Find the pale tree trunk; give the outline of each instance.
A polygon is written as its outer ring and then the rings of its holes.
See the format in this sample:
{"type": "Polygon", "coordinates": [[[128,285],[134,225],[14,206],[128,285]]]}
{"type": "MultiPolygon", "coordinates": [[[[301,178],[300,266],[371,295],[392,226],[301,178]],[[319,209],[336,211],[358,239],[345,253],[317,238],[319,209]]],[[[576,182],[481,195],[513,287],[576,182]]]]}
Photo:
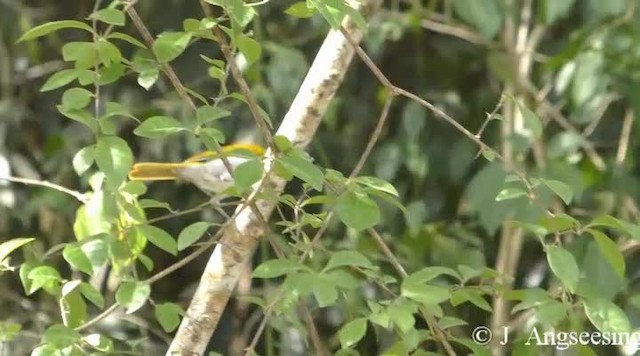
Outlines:
{"type": "MultiPolygon", "coordinates": [[[[209,259],[189,308],[166,355],[202,355],[215,329],[245,266],[249,262],[265,229],[265,224],[251,209],[240,206],[241,211],[227,227],[209,259]]],[[[355,51],[340,31],[332,30],[327,35],[302,85],[276,134],[287,137],[297,147],[304,148],[310,143],[330,102],[339,86],[352,59],[355,51]]],[[[267,152],[264,179],[255,185],[280,194],[283,190],[286,182],[272,173],[271,153],[267,152]]],[[[275,198],[268,201],[258,200],[256,205],[262,216],[268,220],[276,204],[275,198]]],[[[342,24],[353,40],[359,43],[363,35],[362,31],[347,18],[342,24]]],[[[373,11],[380,0],[367,0],[360,10],[368,17],[373,11]]]]}

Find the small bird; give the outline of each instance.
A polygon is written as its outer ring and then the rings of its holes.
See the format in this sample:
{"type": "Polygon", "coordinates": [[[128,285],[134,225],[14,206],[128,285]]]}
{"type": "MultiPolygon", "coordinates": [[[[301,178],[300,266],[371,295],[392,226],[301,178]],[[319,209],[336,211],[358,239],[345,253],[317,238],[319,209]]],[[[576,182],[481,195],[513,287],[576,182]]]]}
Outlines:
{"type": "MultiPolygon", "coordinates": [[[[189,182],[195,185],[201,190],[209,195],[214,196],[224,191],[233,185],[233,179],[220,156],[216,151],[206,151],[197,154],[180,163],[166,163],[144,162],[134,164],[129,174],[129,180],[153,181],[166,180],[180,180],[189,182]]],[[[261,157],[265,154],[265,149],[259,145],[243,143],[226,145],[222,147],[222,152],[226,155],[231,167],[235,168],[250,159],[246,153],[249,152],[261,157]],[[241,155],[244,150],[245,154],[241,155]]]]}

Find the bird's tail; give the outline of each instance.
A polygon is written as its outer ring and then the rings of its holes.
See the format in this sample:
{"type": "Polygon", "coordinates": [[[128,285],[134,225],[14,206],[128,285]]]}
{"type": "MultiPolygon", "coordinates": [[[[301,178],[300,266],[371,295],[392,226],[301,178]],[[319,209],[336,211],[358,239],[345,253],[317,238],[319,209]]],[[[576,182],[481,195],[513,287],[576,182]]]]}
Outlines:
{"type": "Polygon", "coordinates": [[[166,180],[176,180],[178,177],[178,169],[193,165],[195,163],[162,163],[145,162],[134,164],[129,174],[129,180],[143,180],[147,181],[166,180]]]}

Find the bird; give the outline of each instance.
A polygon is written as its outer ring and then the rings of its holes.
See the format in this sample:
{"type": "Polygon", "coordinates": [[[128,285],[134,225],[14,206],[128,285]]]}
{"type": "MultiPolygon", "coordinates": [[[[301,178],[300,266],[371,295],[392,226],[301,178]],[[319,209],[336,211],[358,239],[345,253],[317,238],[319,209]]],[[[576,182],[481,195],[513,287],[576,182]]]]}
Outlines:
{"type": "MultiPolygon", "coordinates": [[[[179,163],[142,162],[135,163],[129,173],[129,179],[135,181],[150,181],[179,180],[191,183],[210,196],[216,196],[234,185],[233,178],[217,151],[203,151],[179,163]]],[[[221,152],[226,156],[229,163],[234,169],[243,163],[251,159],[246,153],[250,153],[259,157],[264,156],[265,150],[262,146],[250,143],[237,143],[223,146],[221,152]]]]}

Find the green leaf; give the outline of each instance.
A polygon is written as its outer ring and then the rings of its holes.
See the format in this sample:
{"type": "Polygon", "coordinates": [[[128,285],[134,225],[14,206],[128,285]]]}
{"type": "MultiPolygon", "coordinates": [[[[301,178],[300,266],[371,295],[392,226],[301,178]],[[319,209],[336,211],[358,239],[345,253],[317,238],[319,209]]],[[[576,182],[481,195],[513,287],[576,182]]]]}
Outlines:
{"type": "Polygon", "coordinates": [[[216,106],[212,106],[206,105],[208,106],[204,106],[198,107],[197,112],[197,121],[200,125],[232,115],[231,112],[216,106]]]}
{"type": "Polygon", "coordinates": [[[370,198],[366,195],[362,193],[351,191],[347,191],[338,198],[336,206],[336,212],[341,221],[347,226],[357,230],[363,230],[377,224],[380,220],[380,213],[378,205],[370,198]]]}
{"type": "Polygon", "coordinates": [[[176,304],[172,303],[163,303],[156,305],[154,312],[156,318],[166,333],[167,332],[171,332],[177,328],[180,322],[181,313],[185,313],[180,306],[176,304]]]}
{"type": "Polygon", "coordinates": [[[205,145],[208,149],[213,150],[220,144],[225,143],[225,138],[224,133],[217,129],[207,127],[199,129],[199,138],[205,145]]]}
{"type": "Polygon", "coordinates": [[[0,265],[4,263],[6,258],[14,251],[22,246],[27,244],[35,240],[35,238],[16,238],[4,242],[0,244],[0,265]]]}
{"type": "Polygon", "coordinates": [[[537,306],[536,307],[536,319],[542,323],[546,323],[548,325],[556,325],[562,321],[566,318],[569,305],[555,300],[550,300],[537,306]]]}
{"type": "Polygon", "coordinates": [[[88,300],[100,309],[104,308],[104,298],[98,290],[90,284],[83,281],[80,285],[80,293],[88,300]]]}
{"type": "Polygon", "coordinates": [[[331,257],[326,266],[324,267],[323,272],[328,271],[335,268],[343,266],[355,266],[370,269],[375,269],[376,267],[369,259],[360,253],[356,251],[350,250],[340,251],[331,254],[331,257]]]}
{"type": "Polygon", "coordinates": [[[134,130],[134,134],[142,137],[151,138],[162,138],[168,135],[187,130],[182,123],[173,118],[165,116],[154,116],[147,119],[134,130]]]}
{"type": "Polygon", "coordinates": [[[49,22],[35,27],[29,30],[20,37],[17,42],[20,42],[37,38],[65,28],[74,28],[81,29],[85,30],[89,32],[93,32],[93,29],[88,25],[84,23],[79,21],[69,20],[59,21],[49,22]]]}
{"type": "Polygon", "coordinates": [[[70,88],[63,93],[62,100],[62,107],[67,110],[77,110],[85,108],[90,103],[93,93],[85,89],[81,88],[70,88]]]}
{"type": "Polygon", "coordinates": [[[430,285],[419,282],[409,279],[405,279],[402,284],[401,289],[401,295],[429,306],[436,305],[450,299],[451,294],[448,288],[430,285]]]}
{"type": "Polygon", "coordinates": [[[223,81],[226,79],[227,74],[225,70],[221,68],[215,66],[211,66],[208,70],[208,75],[213,78],[218,80],[223,81]]]}
{"type": "Polygon", "coordinates": [[[485,37],[491,39],[496,36],[501,27],[504,15],[497,0],[454,0],[452,3],[454,11],[461,19],[477,28],[485,37]]]}
{"type": "Polygon", "coordinates": [[[147,190],[146,186],[143,182],[139,181],[129,181],[122,187],[121,191],[135,196],[139,196],[145,194],[147,190]]]}
{"type": "MultiPolygon", "coordinates": [[[[87,318],[87,306],[79,291],[74,290],[67,293],[60,299],[61,313],[65,325],[71,327],[77,327],[83,324],[87,318]]],[[[74,281],[67,284],[70,284],[81,281],[74,281]]],[[[73,285],[69,286],[73,288],[73,285]]]]}
{"type": "Polygon", "coordinates": [[[554,273],[560,280],[567,289],[573,293],[579,281],[580,273],[578,266],[573,255],[563,248],[558,246],[546,245],[547,259],[550,267],[554,273]]]}
{"type": "Polygon", "coordinates": [[[301,18],[307,18],[312,16],[316,12],[314,8],[312,8],[308,7],[306,2],[304,1],[299,1],[290,6],[285,12],[286,13],[294,17],[301,18]]]}
{"type": "Polygon", "coordinates": [[[501,190],[494,200],[499,201],[501,201],[513,199],[528,195],[527,192],[521,189],[515,188],[508,188],[501,190]]]}
{"type": "Polygon", "coordinates": [[[255,278],[272,278],[298,271],[305,268],[299,261],[291,259],[275,259],[273,260],[269,260],[261,264],[253,271],[252,276],[255,278]]]}
{"type": "Polygon", "coordinates": [[[59,88],[71,82],[77,78],[77,71],[73,69],[65,69],[52,74],[48,79],[41,88],[40,91],[44,92],[59,88]]]}
{"type": "Polygon", "coordinates": [[[237,29],[238,31],[243,28],[252,20],[256,13],[255,8],[246,6],[243,0],[231,0],[225,3],[225,8],[235,22],[241,28],[237,29]]]}
{"type": "Polygon", "coordinates": [[[136,225],[135,229],[143,236],[147,238],[151,243],[163,250],[175,256],[178,251],[176,242],[171,235],[162,229],[154,226],[148,225],[136,225]]]}
{"type": "Polygon", "coordinates": [[[363,176],[355,178],[355,182],[362,185],[369,187],[381,192],[387,193],[396,197],[399,197],[399,193],[392,184],[384,180],[377,177],[369,176],[363,176]]]}
{"type": "Polygon", "coordinates": [[[275,135],[273,140],[276,147],[278,151],[284,152],[288,152],[289,151],[293,148],[293,144],[291,142],[286,136],[280,135],[275,135]]]}
{"type": "Polygon", "coordinates": [[[177,247],[179,251],[181,251],[192,245],[194,243],[198,241],[213,224],[206,222],[196,222],[184,228],[180,233],[177,240],[177,247]]]}
{"type": "MultiPolygon", "coordinates": [[[[75,62],[76,69],[89,69],[95,67],[100,61],[95,42],[67,42],[62,48],[63,59],[66,61],[70,61],[75,62]]],[[[85,85],[93,81],[95,77],[94,73],[90,71],[82,72],[78,71],[78,79],[81,84],[85,85]],[[83,84],[83,81],[87,81],[88,82],[83,84]],[[88,77],[83,79],[84,76],[88,77]]]]}
{"type": "Polygon", "coordinates": [[[606,235],[600,231],[592,229],[586,229],[595,239],[602,254],[607,261],[613,268],[620,278],[624,278],[625,274],[625,261],[624,257],[619,248],[617,244],[606,235]]]}
{"type": "Polygon", "coordinates": [[[125,26],[125,15],[121,10],[109,8],[105,8],[100,10],[93,13],[88,17],[95,19],[108,24],[119,26],[125,26]]]}
{"type": "Polygon", "coordinates": [[[183,20],[183,28],[185,32],[189,32],[192,33],[197,36],[199,34],[203,34],[207,31],[203,31],[202,24],[199,20],[191,18],[186,18],[188,19],[183,20]]]}
{"type": "Polygon", "coordinates": [[[461,277],[461,282],[465,283],[471,279],[479,276],[482,275],[483,271],[482,269],[470,267],[465,265],[461,265],[457,266],[457,268],[460,273],[461,277]]]}
{"type": "Polygon", "coordinates": [[[147,220],[143,213],[143,210],[137,206],[133,204],[124,201],[120,203],[120,204],[123,210],[125,211],[126,215],[125,215],[127,219],[133,221],[133,222],[142,223],[146,222],[147,220]]]}
{"type": "Polygon", "coordinates": [[[173,211],[168,203],[159,201],[152,199],[141,199],[139,202],[140,207],[145,208],[143,209],[152,208],[160,208],[168,210],[172,212],[174,212],[173,211]]]}
{"type": "Polygon", "coordinates": [[[601,332],[614,333],[628,333],[631,329],[631,324],[625,312],[616,305],[610,301],[602,299],[596,299],[592,300],[586,300],[584,304],[585,313],[593,325],[601,332]]]}
{"type": "Polygon", "coordinates": [[[323,174],[321,170],[309,160],[298,155],[288,154],[277,159],[277,162],[281,163],[283,167],[296,177],[311,185],[315,190],[320,191],[322,190],[323,180],[323,174]]]}
{"type": "Polygon", "coordinates": [[[158,39],[153,43],[152,50],[156,57],[160,63],[166,63],[171,61],[176,58],[181,54],[182,54],[188,45],[192,37],[192,33],[178,32],[165,32],[160,35],[158,39]]]}
{"type": "MultiPolygon", "coordinates": [[[[95,46],[96,50],[101,63],[108,67],[114,64],[122,62],[122,54],[117,46],[105,40],[101,40],[97,42],[96,41],[95,46]]],[[[124,69],[121,71],[124,72],[124,69]]]]}
{"type": "Polygon", "coordinates": [[[130,314],[141,308],[146,302],[150,295],[151,290],[149,283],[135,282],[129,282],[123,282],[116,292],[116,300],[119,305],[127,308],[125,313],[130,314]]]}
{"type": "Polygon", "coordinates": [[[108,258],[108,245],[105,240],[111,238],[106,234],[96,234],[93,238],[83,242],[81,246],[84,252],[90,260],[92,264],[94,270],[95,270],[104,265],[108,258]]]}
{"type": "Polygon", "coordinates": [[[633,239],[640,240],[640,229],[637,225],[626,222],[609,215],[602,215],[597,217],[588,225],[589,227],[598,226],[603,226],[615,229],[623,233],[630,235],[633,239]]]}
{"type": "Polygon", "coordinates": [[[343,349],[349,348],[359,342],[364,336],[366,332],[367,328],[367,318],[358,318],[347,323],[339,330],[338,335],[341,344],[343,349]]]}
{"type": "Polygon", "coordinates": [[[433,266],[429,267],[426,267],[418,271],[411,274],[405,278],[406,283],[414,283],[418,284],[427,282],[436,278],[442,275],[448,275],[460,280],[460,275],[456,271],[452,269],[447,267],[437,266],[433,266]]]}
{"type": "Polygon", "coordinates": [[[413,315],[416,311],[415,304],[411,301],[405,300],[401,302],[389,305],[388,310],[389,315],[391,320],[398,328],[402,333],[406,333],[413,329],[415,325],[415,318],[413,315]]]}
{"type": "Polygon", "coordinates": [[[569,205],[571,203],[573,196],[573,192],[570,186],[562,182],[555,180],[541,179],[542,183],[546,185],[550,189],[563,200],[565,204],[569,205]]]}
{"type": "Polygon", "coordinates": [[[67,110],[61,105],[57,105],[56,107],[62,115],[68,118],[81,123],[85,125],[91,129],[95,134],[98,130],[98,123],[92,115],[85,110],[67,110]]]}
{"type": "Polygon", "coordinates": [[[452,292],[450,301],[451,305],[455,307],[467,301],[484,310],[489,312],[493,312],[491,305],[483,298],[482,294],[479,290],[475,289],[467,288],[462,288],[452,292]]]}
{"type": "Polygon", "coordinates": [[[55,324],[46,329],[42,336],[42,342],[50,344],[61,349],[73,345],[80,340],[81,336],[77,331],[70,327],[65,326],[61,324],[55,324]]]}
{"type": "Polygon", "coordinates": [[[156,68],[147,70],[144,71],[139,73],[139,75],[137,79],[138,84],[146,90],[149,90],[157,80],[159,76],[159,70],[156,68]]]}
{"type": "Polygon", "coordinates": [[[321,278],[325,278],[331,281],[331,283],[338,287],[342,289],[349,290],[353,290],[357,289],[361,287],[361,281],[352,275],[351,272],[344,269],[335,269],[328,272],[322,272],[320,275],[321,278]]]}
{"type": "Polygon", "coordinates": [[[154,267],[154,264],[152,259],[145,255],[141,255],[138,257],[138,261],[148,270],[146,271],[152,271],[154,267]]]}
{"type": "Polygon", "coordinates": [[[106,175],[108,184],[113,187],[118,187],[126,178],[133,164],[133,154],[126,141],[119,137],[113,136],[104,136],[98,138],[94,153],[96,162],[99,169],[106,175]]]}
{"type": "Polygon", "coordinates": [[[263,165],[261,161],[255,159],[251,159],[245,162],[244,162],[238,166],[234,169],[234,184],[239,188],[243,190],[249,189],[253,184],[257,182],[262,178],[263,172],[263,165]]]}
{"type": "Polygon", "coordinates": [[[48,281],[52,280],[56,281],[60,281],[62,278],[58,271],[52,267],[48,266],[39,266],[32,269],[28,274],[28,278],[32,280],[48,281]]]}
{"type": "Polygon", "coordinates": [[[403,206],[398,197],[393,196],[387,193],[382,192],[376,189],[370,188],[365,188],[364,191],[371,196],[379,198],[397,208],[408,218],[409,211],[403,206]]]}
{"type": "Polygon", "coordinates": [[[347,6],[345,1],[332,1],[315,0],[311,1],[307,1],[307,3],[315,8],[325,19],[333,29],[339,28],[343,19],[347,14],[347,6]]]}
{"type": "Polygon", "coordinates": [[[90,168],[94,161],[95,146],[91,145],[83,148],[76,153],[73,158],[72,163],[74,170],[78,176],[81,176],[86,170],[90,168]]]}
{"type": "Polygon", "coordinates": [[[133,37],[127,34],[118,32],[113,32],[107,36],[107,39],[117,39],[125,41],[140,48],[147,49],[146,45],[141,42],[133,37]]]}
{"type": "MultiPolygon", "coordinates": [[[[81,241],[91,236],[103,233],[108,233],[111,231],[112,225],[109,219],[108,214],[105,209],[107,205],[104,198],[105,198],[104,192],[99,190],[90,195],[89,201],[84,205],[79,207],[76,212],[76,217],[73,228],[77,239],[81,241]]],[[[91,247],[92,246],[100,248],[105,246],[92,245],[97,243],[92,241],[91,247]]]]}
{"type": "Polygon", "coordinates": [[[445,316],[438,320],[438,326],[443,330],[454,327],[468,325],[468,322],[462,319],[461,319],[454,317],[449,316],[445,316]]]}
{"type": "Polygon", "coordinates": [[[314,283],[312,287],[314,297],[316,298],[319,307],[322,308],[335,304],[339,294],[335,284],[330,278],[331,277],[321,274],[314,278],[314,283]]]}
{"type": "Polygon", "coordinates": [[[523,117],[525,126],[530,130],[533,135],[533,138],[540,138],[543,131],[543,127],[540,118],[532,111],[522,104],[518,103],[518,107],[523,117]]]}
{"type": "Polygon", "coordinates": [[[133,118],[126,106],[120,103],[116,102],[108,102],[106,103],[105,114],[101,117],[103,118],[108,117],[119,116],[123,116],[131,118],[133,118]]]}
{"type": "Polygon", "coordinates": [[[546,233],[552,233],[561,231],[565,231],[579,228],[580,226],[579,222],[575,219],[567,214],[562,213],[554,216],[545,216],[539,223],[546,229],[546,233]]]}
{"type": "Polygon", "coordinates": [[[239,47],[238,48],[245,57],[250,65],[255,62],[259,59],[261,55],[262,49],[259,43],[254,39],[243,34],[242,34],[238,36],[237,35],[235,44],[239,47]]]}
{"type": "Polygon", "coordinates": [[[93,268],[91,262],[89,258],[77,243],[68,243],[63,250],[63,256],[66,261],[73,267],[89,275],[93,275],[93,268]]]}

